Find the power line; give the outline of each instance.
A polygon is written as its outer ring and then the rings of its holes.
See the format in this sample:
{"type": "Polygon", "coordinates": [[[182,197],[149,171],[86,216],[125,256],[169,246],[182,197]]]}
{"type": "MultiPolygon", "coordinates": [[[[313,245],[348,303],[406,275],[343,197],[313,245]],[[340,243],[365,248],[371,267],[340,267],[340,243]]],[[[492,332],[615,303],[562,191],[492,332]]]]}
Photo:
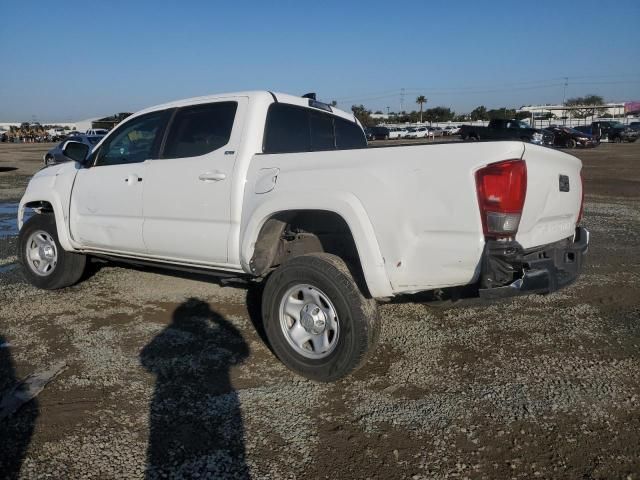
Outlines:
{"type": "MultiPolygon", "coordinates": [[[[556,77],[545,79],[533,80],[496,84],[484,87],[473,86],[445,87],[416,87],[408,88],[404,87],[400,89],[401,110],[404,108],[404,99],[407,93],[422,93],[427,91],[431,94],[463,94],[490,93],[504,91],[515,91],[541,89],[559,87],[564,87],[566,92],[566,86],[568,86],[568,76],[556,77]]],[[[356,96],[341,97],[336,99],[341,102],[364,101],[391,98],[397,95],[396,91],[389,90],[385,91],[364,94],[356,96]]],[[[572,82],[572,85],[612,85],[617,84],[640,83],[640,78],[636,80],[605,81],[599,82],[572,82]]],[[[628,77],[633,75],[628,74],[617,75],[572,76],[571,79],[605,78],[613,78],[628,77]]]]}

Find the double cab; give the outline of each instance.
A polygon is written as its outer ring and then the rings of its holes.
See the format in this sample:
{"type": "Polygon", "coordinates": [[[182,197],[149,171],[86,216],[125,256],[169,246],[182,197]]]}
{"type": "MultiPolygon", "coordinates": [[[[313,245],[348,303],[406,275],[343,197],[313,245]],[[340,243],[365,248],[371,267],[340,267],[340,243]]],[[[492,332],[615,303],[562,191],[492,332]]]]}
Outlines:
{"type": "Polygon", "coordinates": [[[33,176],[19,206],[19,255],[27,280],[44,290],[68,287],[81,279],[88,258],[94,257],[208,273],[263,283],[262,316],[268,341],[277,357],[296,373],[318,381],[336,381],[364,363],[381,330],[377,303],[421,292],[441,294],[460,292],[491,299],[529,293],[550,293],[572,282],[579,274],[589,239],[587,230],[579,226],[582,210],[581,162],[572,155],[520,141],[410,145],[368,148],[363,128],[352,114],[318,101],[311,95],[303,97],[263,91],[197,97],[148,108],[129,117],[93,147],[70,140],[63,146],[64,155],[74,161],[46,167],[33,176]]]}

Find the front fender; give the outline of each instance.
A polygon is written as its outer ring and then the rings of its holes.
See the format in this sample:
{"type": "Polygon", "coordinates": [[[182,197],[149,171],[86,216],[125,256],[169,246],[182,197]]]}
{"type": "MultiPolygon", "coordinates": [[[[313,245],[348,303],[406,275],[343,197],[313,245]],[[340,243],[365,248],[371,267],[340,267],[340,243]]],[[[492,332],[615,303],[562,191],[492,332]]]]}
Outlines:
{"type": "Polygon", "coordinates": [[[320,210],[329,211],[339,215],[345,220],[352,233],[367,286],[371,295],[375,298],[387,297],[394,295],[384,265],[384,259],[381,253],[372,224],[364,208],[355,195],[347,192],[337,192],[333,190],[314,190],[313,195],[302,195],[297,191],[293,197],[288,191],[272,192],[267,195],[252,195],[245,204],[247,213],[243,218],[241,230],[240,262],[245,272],[250,272],[249,264],[254,252],[256,242],[260,231],[265,222],[275,214],[291,210],[320,210]],[[291,198],[295,198],[295,208],[291,202],[291,198]]]}
{"type": "Polygon", "coordinates": [[[50,204],[55,218],[58,237],[60,244],[64,250],[71,251],[75,250],[73,243],[69,235],[69,205],[70,195],[76,170],[73,166],[64,165],[63,168],[50,167],[36,174],[31,180],[19,204],[17,221],[19,230],[23,228],[26,208],[28,204],[43,202],[50,204]]]}

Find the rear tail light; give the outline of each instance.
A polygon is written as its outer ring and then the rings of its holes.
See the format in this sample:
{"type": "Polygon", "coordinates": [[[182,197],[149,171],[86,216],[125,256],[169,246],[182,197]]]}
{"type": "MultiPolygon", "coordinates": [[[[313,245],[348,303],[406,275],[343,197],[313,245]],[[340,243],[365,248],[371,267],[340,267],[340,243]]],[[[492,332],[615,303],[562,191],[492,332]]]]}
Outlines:
{"type": "Polygon", "coordinates": [[[527,178],[526,163],[522,160],[508,160],[489,165],[477,171],[475,175],[477,192],[484,234],[488,237],[497,238],[502,238],[514,236],[518,229],[526,194],[527,178]]]}
{"type": "Polygon", "coordinates": [[[581,187],[581,200],[579,212],[576,224],[580,223],[583,217],[584,207],[584,182],[582,172],[580,173],[581,187]]]}

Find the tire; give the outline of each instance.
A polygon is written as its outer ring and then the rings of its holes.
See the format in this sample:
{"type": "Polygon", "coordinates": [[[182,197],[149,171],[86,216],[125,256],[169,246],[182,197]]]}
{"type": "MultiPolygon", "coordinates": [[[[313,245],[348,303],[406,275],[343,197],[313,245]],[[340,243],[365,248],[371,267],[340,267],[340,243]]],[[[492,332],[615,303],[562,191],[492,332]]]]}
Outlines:
{"type": "Polygon", "coordinates": [[[357,285],[345,262],[339,257],[324,253],[314,253],[293,258],[274,271],[267,280],[263,296],[262,313],[266,335],[275,354],[290,370],[311,380],[322,382],[330,382],[340,379],[363,365],[379,336],[379,318],[375,300],[365,297],[357,285]],[[294,311],[293,316],[283,312],[287,309],[294,311]],[[316,349],[316,344],[320,344],[325,343],[316,349]]]}
{"type": "Polygon", "coordinates": [[[576,148],[577,144],[576,140],[569,138],[566,142],[565,144],[566,148],[571,149],[572,149],[576,148]]]}
{"type": "Polygon", "coordinates": [[[18,239],[18,258],[23,267],[25,277],[33,285],[42,289],[53,290],[67,287],[73,285],[82,277],[86,264],[86,256],[65,251],[59,243],[54,214],[35,214],[25,223],[20,231],[18,239]],[[48,257],[43,261],[42,256],[48,257]],[[38,267],[43,269],[39,272],[38,267]]]}
{"type": "Polygon", "coordinates": [[[55,160],[53,156],[51,155],[46,155],[45,158],[45,165],[49,166],[55,163],[55,160]]]}
{"type": "Polygon", "coordinates": [[[614,143],[622,143],[622,138],[618,136],[619,137],[615,137],[613,140],[614,143]]]}

